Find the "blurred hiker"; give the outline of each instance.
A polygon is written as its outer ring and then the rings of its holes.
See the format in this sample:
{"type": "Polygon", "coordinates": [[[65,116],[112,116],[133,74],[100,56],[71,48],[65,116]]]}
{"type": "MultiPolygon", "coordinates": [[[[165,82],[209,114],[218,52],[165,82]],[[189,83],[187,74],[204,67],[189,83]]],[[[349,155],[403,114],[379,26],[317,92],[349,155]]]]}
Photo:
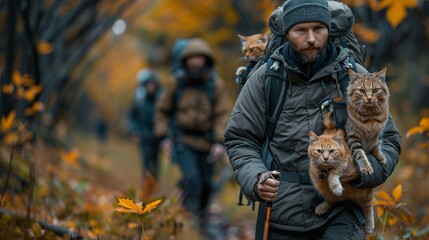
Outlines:
{"type": "MultiPolygon", "coordinates": [[[[224,154],[223,135],[228,116],[228,111],[221,82],[215,71],[215,62],[212,51],[206,42],[200,39],[189,39],[179,56],[181,68],[172,72],[170,81],[168,83],[165,91],[161,98],[157,109],[155,130],[158,137],[162,139],[161,146],[164,151],[169,154],[179,166],[182,174],[179,186],[182,191],[182,204],[186,210],[193,213],[199,221],[204,219],[212,190],[213,163],[224,154]],[[168,135],[168,127],[172,127],[172,134],[168,135]]],[[[204,224],[203,220],[198,223],[204,224]]]]}
{"type": "Polygon", "coordinates": [[[143,179],[146,179],[148,174],[157,179],[159,174],[159,165],[158,156],[159,142],[155,136],[154,131],[154,120],[156,104],[161,94],[161,88],[158,75],[155,71],[148,69],[141,69],[137,74],[137,83],[138,83],[132,103],[129,116],[129,131],[133,138],[135,140],[139,143],[139,147],[141,152],[142,173],[143,179]]]}

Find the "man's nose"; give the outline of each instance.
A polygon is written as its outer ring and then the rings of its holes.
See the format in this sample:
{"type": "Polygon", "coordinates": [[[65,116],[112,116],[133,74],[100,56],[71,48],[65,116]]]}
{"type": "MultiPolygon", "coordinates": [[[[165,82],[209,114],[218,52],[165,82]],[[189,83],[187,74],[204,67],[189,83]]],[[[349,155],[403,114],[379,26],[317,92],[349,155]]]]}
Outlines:
{"type": "Polygon", "coordinates": [[[316,41],[315,37],[314,32],[310,30],[308,33],[307,42],[312,43],[314,43],[316,41]]]}

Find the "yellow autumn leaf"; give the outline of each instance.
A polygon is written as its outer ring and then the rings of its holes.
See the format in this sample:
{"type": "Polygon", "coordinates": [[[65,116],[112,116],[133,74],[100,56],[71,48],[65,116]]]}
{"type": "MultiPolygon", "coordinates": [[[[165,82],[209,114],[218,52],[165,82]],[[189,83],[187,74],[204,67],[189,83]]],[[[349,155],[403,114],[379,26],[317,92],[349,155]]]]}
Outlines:
{"type": "Polygon", "coordinates": [[[427,129],[428,131],[429,129],[429,117],[425,118],[422,118],[420,121],[420,126],[422,126],[422,127],[427,129]]]}
{"type": "Polygon", "coordinates": [[[377,217],[380,218],[383,216],[385,211],[383,207],[378,206],[376,209],[377,209],[377,217]]]}
{"type": "Polygon", "coordinates": [[[30,87],[29,89],[25,91],[24,96],[24,97],[27,101],[32,102],[35,98],[37,95],[38,94],[42,91],[42,89],[41,85],[37,85],[37,86],[30,87]]]}
{"type": "Polygon", "coordinates": [[[401,4],[400,5],[398,0],[395,5],[394,3],[387,11],[386,15],[387,19],[393,28],[395,28],[406,18],[407,14],[406,8],[401,4]]]}
{"type": "Polygon", "coordinates": [[[376,198],[382,199],[390,201],[394,201],[393,200],[389,194],[384,190],[382,190],[375,193],[375,195],[376,198]]]}
{"type": "Polygon", "coordinates": [[[6,145],[10,145],[15,144],[17,143],[19,138],[18,139],[18,135],[14,132],[11,132],[7,134],[3,139],[3,143],[6,145]]]}
{"type": "Polygon", "coordinates": [[[392,192],[394,200],[397,202],[399,201],[399,200],[402,196],[402,186],[400,183],[392,192]]]}
{"type": "Polygon", "coordinates": [[[386,15],[387,19],[393,28],[395,28],[406,18],[407,14],[407,8],[413,8],[417,6],[417,1],[415,0],[384,0],[380,2],[379,6],[378,6],[380,10],[386,8],[388,8],[386,15]]]}
{"type": "Polygon", "coordinates": [[[14,71],[13,75],[12,76],[12,81],[15,85],[16,86],[21,86],[22,84],[22,77],[19,71],[14,71]]]}
{"type": "Polygon", "coordinates": [[[2,87],[2,92],[5,94],[9,94],[13,93],[14,89],[14,85],[11,83],[9,84],[3,84],[2,87]]]}
{"type": "Polygon", "coordinates": [[[3,116],[1,119],[1,131],[4,132],[5,132],[11,129],[12,128],[14,123],[15,123],[15,119],[16,115],[15,111],[11,111],[7,116],[3,116]]]}
{"type": "Polygon", "coordinates": [[[392,226],[396,224],[398,220],[398,218],[396,217],[391,217],[393,218],[389,218],[388,221],[389,225],[392,226]]]}
{"type": "Polygon", "coordinates": [[[31,107],[25,109],[25,115],[28,116],[35,114],[38,112],[43,111],[45,108],[44,104],[38,101],[34,103],[33,104],[31,107]]]}
{"type": "Polygon", "coordinates": [[[29,87],[35,85],[35,81],[33,80],[29,74],[26,74],[22,76],[22,85],[25,87],[29,87]]]}
{"type": "Polygon", "coordinates": [[[61,154],[62,160],[72,166],[76,166],[75,167],[79,166],[78,159],[80,155],[78,150],[75,149],[67,153],[64,152],[61,154]]]}
{"type": "Polygon", "coordinates": [[[38,50],[40,54],[48,54],[52,52],[53,51],[53,47],[52,44],[49,43],[45,41],[40,41],[38,44],[38,50]]]}
{"type": "Polygon", "coordinates": [[[162,201],[162,199],[159,199],[147,204],[145,204],[142,202],[138,203],[134,203],[132,199],[126,199],[118,198],[119,202],[118,205],[122,206],[124,208],[116,208],[115,211],[121,212],[128,213],[145,214],[143,213],[149,212],[157,207],[162,201]]]}
{"type": "Polygon", "coordinates": [[[414,127],[408,130],[406,136],[407,138],[418,133],[422,133],[424,129],[422,127],[418,126],[414,127]]]}
{"type": "Polygon", "coordinates": [[[419,123],[419,126],[416,126],[407,131],[407,138],[418,133],[429,132],[429,118],[422,118],[419,123]]]}

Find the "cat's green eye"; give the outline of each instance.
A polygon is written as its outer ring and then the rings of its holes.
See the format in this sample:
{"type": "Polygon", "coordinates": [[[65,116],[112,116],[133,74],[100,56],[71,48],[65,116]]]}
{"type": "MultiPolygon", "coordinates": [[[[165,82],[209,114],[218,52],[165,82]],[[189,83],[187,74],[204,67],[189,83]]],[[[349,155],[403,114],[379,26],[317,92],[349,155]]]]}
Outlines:
{"type": "Polygon", "coordinates": [[[365,90],[363,89],[359,89],[360,94],[361,93],[365,93],[365,90]]]}
{"type": "Polygon", "coordinates": [[[320,154],[324,153],[323,152],[321,149],[317,149],[317,153],[320,154]]]}
{"type": "Polygon", "coordinates": [[[334,153],[334,150],[332,149],[330,150],[329,151],[330,154],[334,153]]]}
{"type": "Polygon", "coordinates": [[[379,91],[378,87],[377,89],[373,89],[372,92],[374,93],[378,93],[379,91]]]}

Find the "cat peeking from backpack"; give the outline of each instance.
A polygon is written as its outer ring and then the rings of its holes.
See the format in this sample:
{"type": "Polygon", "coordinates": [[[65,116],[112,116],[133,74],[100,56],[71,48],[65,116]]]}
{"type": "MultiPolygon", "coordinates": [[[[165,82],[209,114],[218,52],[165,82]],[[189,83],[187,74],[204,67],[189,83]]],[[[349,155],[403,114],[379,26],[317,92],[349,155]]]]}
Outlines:
{"type": "Polygon", "coordinates": [[[244,85],[247,79],[250,72],[259,60],[264,54],[268,39],[267,33],[258,33],[249,36],[237,34],[240,40],[242,48],[242,52],[244,55],[244,57],[247,62],[246,66],[241,66],[237,68],[236,73],[236,83],[240,85],[244,85]]]}

